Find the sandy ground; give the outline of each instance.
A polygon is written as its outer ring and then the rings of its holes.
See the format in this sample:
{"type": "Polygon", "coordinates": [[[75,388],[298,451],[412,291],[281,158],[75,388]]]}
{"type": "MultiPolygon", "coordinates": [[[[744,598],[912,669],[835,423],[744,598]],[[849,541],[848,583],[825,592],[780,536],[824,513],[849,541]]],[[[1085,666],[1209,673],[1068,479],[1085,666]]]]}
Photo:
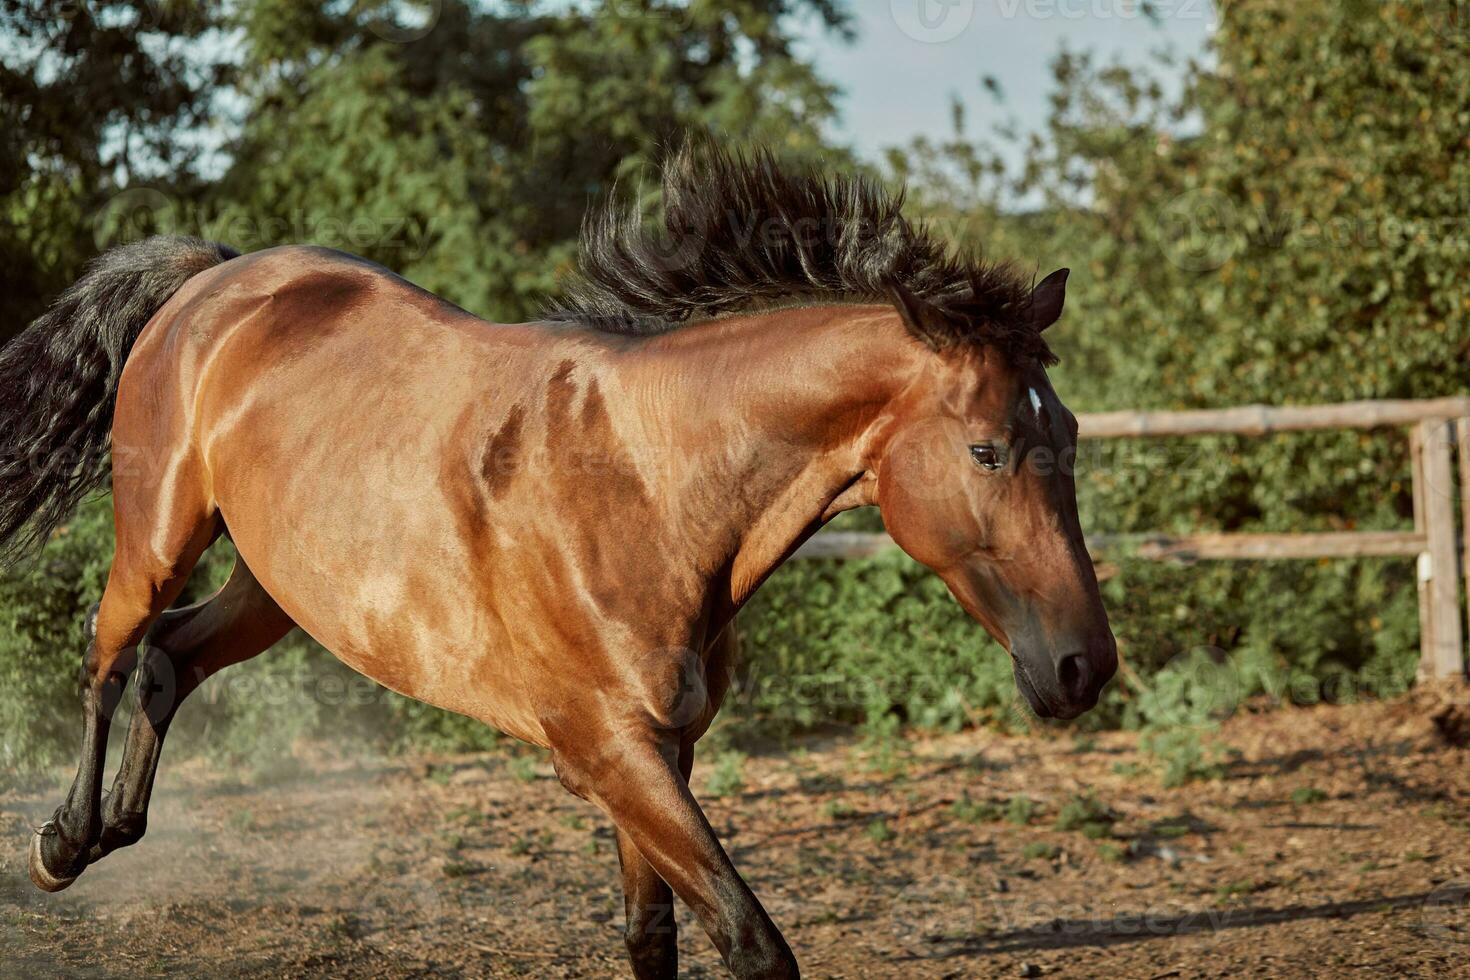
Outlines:
{"type": "MultiPolygon", "coordinates": [[[[900,751],[877,751],[854,740],[814,740],[791,751],[746,760],[741,790],[705,801],[714,826],[792,944],[808,977],[1098,977],[1470,976],[1470,695],[1440,687],[1396,703],[1241,714],[1224,726],[1225,778],[1163,789],[1131,735],[1007,737],[985,732],[906,742],[900,751]],[[1086,812],[1075,801],[1090,792],[1098,805],[1086,812]]],[[[621,904],[611,831],[595,809],[563,792],[547,765],[507,754],[362,762],[315,760],[292,776],[242,778],[191,764],[166,768],[147,839],[95,866],[68,892],[46,897],[29,886],[24,869],[26,837],[60,800],[55,785],[0,794],[0,973],[10,975],[627,977],[620,940],[621,904]]],[[[681,907],[681,957],[687,977],[726,975],[708,940],[681,907]]]]}

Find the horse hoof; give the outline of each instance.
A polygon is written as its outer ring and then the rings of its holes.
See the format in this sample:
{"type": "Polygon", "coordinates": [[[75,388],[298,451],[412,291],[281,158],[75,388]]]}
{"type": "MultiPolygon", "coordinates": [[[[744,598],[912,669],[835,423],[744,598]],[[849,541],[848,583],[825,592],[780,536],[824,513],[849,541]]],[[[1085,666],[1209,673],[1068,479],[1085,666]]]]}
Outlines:
{"type": "Polygon", "coordinates": [[[76,876],[62,879],[54,876],[45,868],[41,846],[43,834],[40,830],[32,835],[29,857],[29,874],[33,883],[41,890],[50,893],[60,892],[68,887],[76,880],[76,876]]]}

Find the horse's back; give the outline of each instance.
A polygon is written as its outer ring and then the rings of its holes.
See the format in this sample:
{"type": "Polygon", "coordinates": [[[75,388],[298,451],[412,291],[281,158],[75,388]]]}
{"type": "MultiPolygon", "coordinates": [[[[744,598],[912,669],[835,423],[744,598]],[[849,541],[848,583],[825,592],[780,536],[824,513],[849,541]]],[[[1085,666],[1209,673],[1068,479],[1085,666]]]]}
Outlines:
{"type": "Polygon", "coordinates": [[[533,741],[538,735],[514,709],[462,700],[514,687],[503,657],[508,642],[493,603],[485,602],[497,532],[483,514],[475,480],[484,475],[483,434],[532,427],[537,378],[551,375],[565,354],[556,334],[538,326],[491,325],[374,265],[327,249],[287,247],[246,255],[193,278],[150,323],[127,365],[114,432],[120,444],[138,447],[158,465],[182,453],[201,460],[215,505],[251,570],[289,616],[347,663],[402,693],[484,718],[533,741]],[[464,650],[463,667],[479,681],[442,674],[445,648],[464,650]]]}

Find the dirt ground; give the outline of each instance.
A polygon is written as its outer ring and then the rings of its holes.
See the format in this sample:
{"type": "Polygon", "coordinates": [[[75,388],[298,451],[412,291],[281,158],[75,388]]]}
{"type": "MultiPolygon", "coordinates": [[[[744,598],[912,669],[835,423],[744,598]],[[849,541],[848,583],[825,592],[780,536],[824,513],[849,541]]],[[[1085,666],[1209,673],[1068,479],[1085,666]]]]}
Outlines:
{"type": "MultiPolygon", "coordinates": [[[[792,751],[745,760],[742,789],[705,801],[713,823],[812,977],[1111,977],[1470,976],[1470,694],[1442,686],[1394,703],[1242,714],[1224,726],[1225,777],[1166,790],[1148,771],[1134,735],[1006,737],[982,731],[905,743],[900,752],[842,739],[813,740],[792,751]]],[[[507,754],[362,762],[314,760],[290,775],[240,777],[185,763],[165,769],[147,839],[92,868],[68,892],[46,897],[29,886],[24,868],[27,837],[60,800],[54,785],[0,796],[0,973],[16,976],[344,976],[627,977],[620,940],[621,904],[611,832],[594,809],[564,793],[546,765],[507,754]]],[[[681,906],[681,958],[686,977],[725,976],[711,945],[681,906]]]]}

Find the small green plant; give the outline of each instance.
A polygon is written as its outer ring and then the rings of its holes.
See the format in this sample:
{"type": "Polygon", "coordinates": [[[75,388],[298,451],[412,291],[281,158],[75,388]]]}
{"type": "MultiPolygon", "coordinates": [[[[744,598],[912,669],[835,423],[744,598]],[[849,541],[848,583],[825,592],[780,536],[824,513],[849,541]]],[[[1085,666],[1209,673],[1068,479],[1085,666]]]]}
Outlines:
{"type": "Polygon", "coordinates": [[[996,821],[1001,818],[1002,814],[1001,808],[992,801],[977,801],[972,799],[966,791],[950,805],[950,813],[953,818],[961,822],[973,824],[996,821]]]}
{"type": "Polygon", "coordinates": [[[508,760],[506,768],[512,778],[519,782],[526,783],[534,782],[538,778],[536,770],[537,760],[533,755],[517,755],[508,760]]]}
{"type": "Polygon", "coordinates": [[[1140,739],[1140,748],[1152,756],[1160,766],[1160,777],[1165,787],[1174,788],[1199,780],[1214,780],[1223,778],[1224,768],[1220,761],[1222,753],[1219,747],[1207,742],[1199,730],[1191,727],[1178,727],[1146,731],[1140,739]]]}
{"type": "Polygon", "coordinates": [[[1055,823],[1056,830],[1067,832],[1080,832],[1090,839],[1100,839],[1110,835],[1117,816],[1109,807],[1089,793],[1072,796],[1059,810],[1055,823]]]}
{"type": "Polygon", "coordinates": [[[746,756],[737,749],[726,749],[717,755],[706,782],[706,790],[709,795],[718,797],[737,794],[744,788],[743,767],[746,756]]]}
{"type": "Polygon", "coordinates": [[[1463,831],[1470,830],[1470,821],[1465,820],[1456,809],[1443,802],[1436,802],[1421,810],[1422,815],[1443,821],[1454,829],[1463,831]]]}
{"type": "Polygon", "coordinates": [[[1188,835],[1192,830],[1190,821],[1184,817],[1172,817],[1155,822],[1150,829],[1155,836],[1162,838],[1178,838],[1188,835]]]}
{"type": "Polygon", "coordinates": [[[1060,848],[1056,845],[1044,842],[1037,841],[1026,844],[1021,853],[1026,860],[1054,860],[1060,853],[1060,848]]]}
{"type": "Polygon", "coordinates": [[[885,711],[874,709],[869,711],[868,718],[864,725],[864,746],[867,752],[865,765],[869,770],[886,776],[895,777],[902,775],[906,772],[908,747],[902,736],[902,725],[897,717],[885,711]]]}
{"type": "Polygon", "coordinates": [[[1121,863],[1125,861],[1128,853],[1126,848],[1115,843],[1105,842],[1098,845],[1097,852],[1099,858],[1106,862],[1113,863],[1121,863]]]}
{"type": "Polygon", "coordinates": [[[469,874],[470,868],[465,864],[458,861],[447,861],[442,865],[441,870],[442,874],[448,878],[454,879],[463,877],[469,874]]]}
{"type": "Polygon", "coordinates": [[[870,822],[865,829],[865,833],[868,838],[876,843],[882,843],[892,840],[896,835],[885,819],[879,818],[870,822]]]}
{"type": "Polygon", "coordinates": [[[1292,803],[1299,806],[1312,804],[1324,801],[1329,797],[1327,793],[1315,787],[1300,787],[1292,791],[1291,796],[1292,803]]]}
{"type": "Polygon", "coordinates": [[[1004,817],[1007,822],[1020,826],[1029,824],[1037,812],[1037,806],[1034,801],[1022,795],[1017,795],[1009,799],[1006,805],[1004,817]]]}
{"type": "Polygon", "coordinates": [[[1253,878],[1246,878],[1227,883],[1216,888],[1215,895],[1217,903],[1225,903],[1232,899],[1261,891],[1269,885],[1253,878]]]}
{"type": "Polygon", "coordinates": [[[841,799],[834,798],[826,802],[823,808],[824,815],[830,820],[840,820],[850,818],[855,812],[854,807],[849,803],[841,799]]]}

